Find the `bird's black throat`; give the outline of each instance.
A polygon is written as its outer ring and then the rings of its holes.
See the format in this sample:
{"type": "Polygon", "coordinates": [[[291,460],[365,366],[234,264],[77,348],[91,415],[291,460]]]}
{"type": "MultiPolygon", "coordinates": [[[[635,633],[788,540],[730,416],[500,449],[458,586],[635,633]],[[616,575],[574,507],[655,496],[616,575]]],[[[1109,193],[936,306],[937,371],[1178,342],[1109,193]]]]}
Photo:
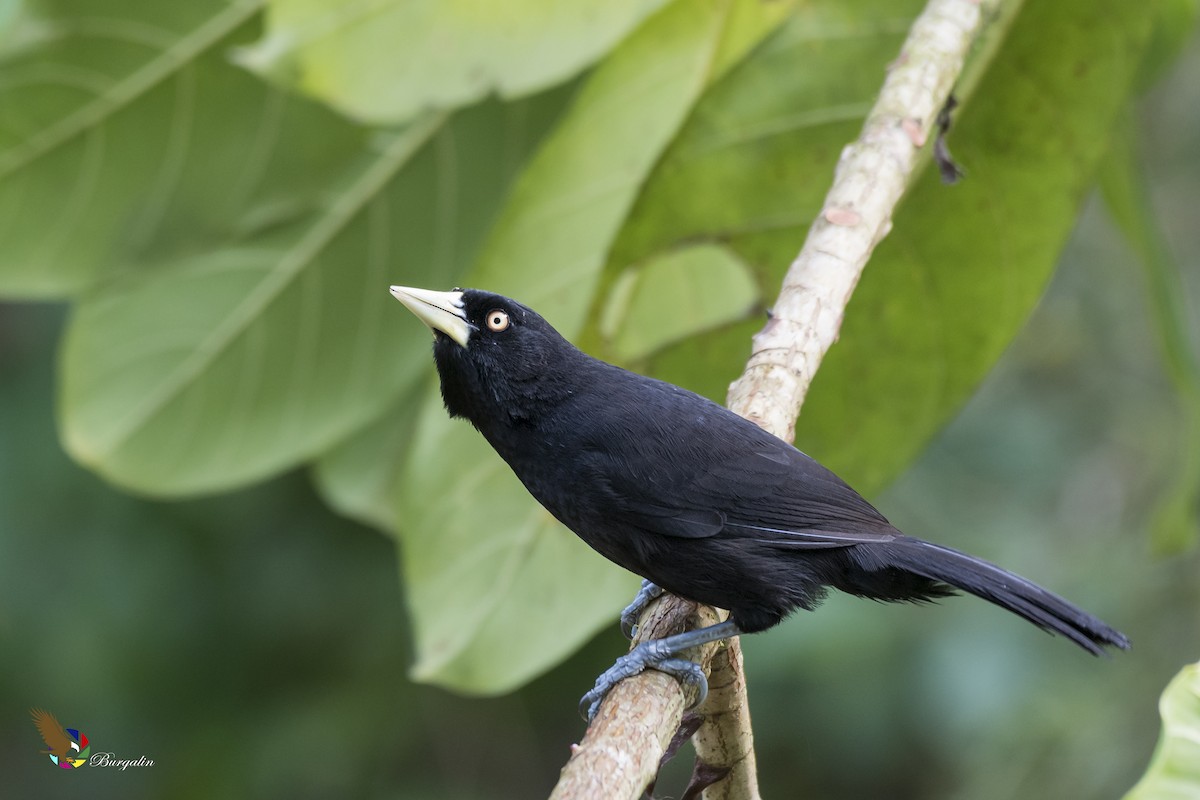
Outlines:
{"type": "MultiPolygon", "coordinates": [[[[462,347],[440,332],[435,338],[434,355],[444,404],[450,416],[468,420],[491,441],[506,429],[533,427],[538,420],[575,394],[574,372],[563,368],[563,358],[548,360],[535,350],[526,358],[512,358],[512,353],[501,354],[493,342],[472,340],[468,347],[462,347]]],[[[560,352],[567,362],[587,357],[564,340],[559,340],[564,347],[560,352]]]]}

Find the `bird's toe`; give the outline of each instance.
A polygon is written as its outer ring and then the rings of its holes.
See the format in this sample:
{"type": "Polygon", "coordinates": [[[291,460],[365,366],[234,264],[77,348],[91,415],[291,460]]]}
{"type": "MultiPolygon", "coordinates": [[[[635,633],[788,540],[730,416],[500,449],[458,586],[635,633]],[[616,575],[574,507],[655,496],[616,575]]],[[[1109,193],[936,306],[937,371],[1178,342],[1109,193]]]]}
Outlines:
{"type": "Polygon", "coordinates": [[[662,646],[665,640],[655,640],[639,645],[616,661],[612,666],[598,677],[593,688],[582,697],[580,703],[580,713],[590,723],[596,715],[605,697],[620,681],[649,669],[654,669],[670,675],[681,681],[685,686],[694,688],[696,697],[688,708],[697,706],[704,702],[708,692],[707,680],[699,664],[685,659],[671,657],[675,652],[662,646]]]}
{"type": "Polygon", "coordinates": [[[649,604],[664,593],[663,589],[648,579],[644,579],[640,589],[631,603],[621,613],[621,629],[627,638],[632,639],[635,633],[640,616],[649,604]]]}

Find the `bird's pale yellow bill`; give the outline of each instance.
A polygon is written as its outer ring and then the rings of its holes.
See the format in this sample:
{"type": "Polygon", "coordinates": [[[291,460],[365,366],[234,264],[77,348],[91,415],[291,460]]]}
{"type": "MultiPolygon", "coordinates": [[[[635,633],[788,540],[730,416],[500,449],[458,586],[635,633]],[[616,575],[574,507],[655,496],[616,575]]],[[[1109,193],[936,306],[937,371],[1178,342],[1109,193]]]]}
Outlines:
{"type": "Polygon", "coordinates": [[[471,333],[475,328],[466,319],[463,309],[463,293],[459,291],[443,292],[400,286],[390,286],[390,293],[432,330],[441,331],[462,346],[466,347],[471,333]]]}

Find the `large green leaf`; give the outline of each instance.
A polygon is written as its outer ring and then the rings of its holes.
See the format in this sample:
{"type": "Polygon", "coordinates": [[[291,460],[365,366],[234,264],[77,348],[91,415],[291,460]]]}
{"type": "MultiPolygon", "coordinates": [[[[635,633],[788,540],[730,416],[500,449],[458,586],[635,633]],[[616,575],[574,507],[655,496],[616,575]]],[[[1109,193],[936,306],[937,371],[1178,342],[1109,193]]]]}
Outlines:
{"type": "Polygon", "coordinates": [[[523,156],[563,102],[559,93],[512,104],[489,103],[453,116],[424,119],[400,133],[379,136],[376,148],[361,156],[320,207],[291,221],[107,285],[80,302],[68,331],[63,354],[63,432],[73,454],[113,480],[151,493],[178,494],[225,489],[276,471],[321,452],[383,410],[424,368],[428,341],[412,333],[385,290],[390,282],[438,285],[455,282],[475,251],[523,156]]]}
{"type": "Polygon", "coordinates": [[[253,35],[257,1],[198,0],[186,3],[146,3],[135,0],[108,0],[100,10],[91,0],[34,1],[27,4],[0,67],[0,293],[40,298],[77,291],[92,282],[98,272],[152,253],[157,245],[185,249],[219,230],[229,234],[247,223],[251,207],[283,214],[303,203],[345,165],[344,152],[353,152],[359,133],[311,105],[294,102],[220,62],[222,48],[253,35]],[[294,159],[301,144],[309,170],[301,175],[280,176],[279,163],[294,159]],[[304,129],[306,136],[280,136],[287,129],[304,129]]]}
{"type": "Polygon", "coordinates": [[[410,456],[412,442],[415,435],[421,404],[429,393],[426,381],[417,381],[392,404],[361,428],[340,440],[313,463],[312,475],[315,485],[325,501],[340,513],[386,532],[395,532],[396,496],[399,490],[397,477],[410,456]]]}
{"type": "Polygon", "coordinates": [[[1026,4],[993,64],[960,115],[951,139],[955,154],[968,171],[967,180],[953,187],[943,186],[935,170],[928,170],[895,214],[893,233],[880,245],[848,309],[839,343],[819,372],[796,434],[799,441],[872,493],[899,473],[969,396],[1004,351],[1038,301],[1071,230],[1104,151],[1112,122],[1129,97],[1151,26],[1144,8],[1119,0],[1060,0],[1026,4]]]}
{"type": "Polygon", "coordinates": [[[1125,800],[1197,800],[1200,796],[1200,664],[1193,664],[1184,668],[1169,684],[1161,697],[1159,708],[1162,719],[1162,733],[1148,769],[1142,779],[1125,796],[1125,800]]]}
{"type": "Polygon", "coordinates": [[[778,279],[804,239],[794,230],[814,217],[832,179],[832,168],[842,148],[856,137],[880,87],[889,61],[895,58],[911,22],[924,3],[919,0],[868,0],[859,3],[819,2],[803,4],[783,28],[753,55],[710,88],[646,185],[607,262],[606,282],[658,252],[695,240],[727,241],[734,237],[787,229],[783,238],[791,252],[780,257],[761,255],[756,260],[771,298],[777,291],[778,279]]]}
{"type": "MultiPolygon", "coordinates": [[[[401,476],[396,520],[402,539],[406,589],[413,612],[418,656],[413,676],[474,692],[504,692],[549,667],[613,617],[636,582],[582,546],[528,495],[483,439],[468,424],[448,422],[435,390],[424,403],[410,457],[401,476]]],[[[708,82],[737,61],[781,16],[780,8],[705,0],[676,3],[648,22],[595,71],[581,91],[574,106],[523,175],[467,283],[504,292],[542,309],[567,336],[579,329],[608,246],[628,212],[645,177],[708,82]]]]}
{"type": "MultiPolygon", "coordinates": [[[[722,244],[727,253],[738,237],[779,233],[774,250],[741,261],[758,275],[758,295],[765,301],[776,295],[782,272],[802,240],[801,226],[814,216],[827,189],[832,165],[843,146],[855,137],[881,83],[881,74],[900,46],[920,1],[868,0],[855,6],[830,2],[805,4],[754,56],[711,87],[647,183],[608,259],[591,320],[602,323],[630,279],[679,247],[706,241],[722,244]]],[[[704,323],[694,320],[687,333],[712,332],[712,336],[682,342],[679,361],[644,358],[652,352],[629,352],[619,340],[655,340],[664,321],[647,316],[626,320],[626,327],[606,331],[596,324],[584,332],[584,345],[614,360],[653,370],[722,401],[726,387],[748,355],[750,327],[724,325],[747,314],[742,296],[726,295],[723,311],[704,323]],[[674,370],[669,364],[692,360],[699,344],[705,356],[687,364],[691,374],[674,370]],[[724,358],[714,360],[714,347],[723,351],[724,358]]]]}
{"type": "MultiPolygon", "coordinates": [[[[1145,9],[1120,2],[1065,1],[1027,4],[958,118],[950,142],[969,174],[962,184],[946,188],[932,171],[924,175],[895,214],[893,231],[875,253],[849,307],[839,341],[819,371],[798,427],[797,442],[864,491],[873,492],[898,473],[965,399],[1001,353],[1038,299],[1092,178],[1115,114],[1126,100],[1149,27],[1145,9]]],[[[708,238],[725,243],[758,269],[769,297],[819,208],[825,179],[842,143],[854,135],[870,89],[826,48],[807,45],[801,15],[765,51],[714,87],[648,186],[615,254],[630,261],[676,242],[708,238]],[[771,74],[809,69],[816,59],[818,75],[839,75],[837,87],[814,80],[778,102],[767,89],[771,74]]],[[[649,365],[657,374],[721,399],[748,354],[748,337],[761,320],[689,340],[656,356],[649,365]]],[[[883,69],[887,50],[854,40],[862,49],[855,61],[883,69]]],[[[876,16],[860,25],[865,37],[881,28],[876,16]]]]}
{"type": "Polygon", "coordinates": [[[16,42],[19,23],[26,13],[23,0],[0,0],[0,54],[17,46],[16,42]]]}
{"type": "Polygon", "coordinates": [[[1145,89],[1160,78],[1185,49],[1196,29],[1197,22],[1200,17],[1200,0],[1158,0],[1150,10],[1154,15],[1154,25],[1151,39],[1144,51],[1138,78],[1139,89],[1145,89]]]}
{"type": "MultiPolygon", "coordinates": [[[[62,428],[71,454],[117,482],[146,491],[177,494],[226,488],[278,469],[328,443],[361,416],[380,409],[415,371],[377,368],[385,354],[409,354],[403,363],[414,363],[417,356],[381,303],[397,245],[395,228],[408,225],[422,198],[417,191],[384,192],[404,168],[433,170],[433,148],[426,146],[442,125],[440,120],[427,120],[383,142],[378,152],[365,159],[327,206],[288,224],[267,229],[250,241],[233,243],[106,285],[79,302],[66,335],[62,358],[62,428]]],[[[418,184],[412,174],[396,188],[418,184]]]]}
{"type": "Polygon", "coordinates": [[[577,0],[567,3],[544,0],[511,0],[501,3],[473,0],[363,0],[347,3],[330,3],[326,0],[268,0],[268,35],[253,47],[238,51],[238,61],[264,74],[307,92],[353,117],[372,122],[401,122],[424,110],[453,108],[476,102],[492,92],[509,98],[547,87],[573,75],[604,54],[643,19],[667,0],[577,0]]]}

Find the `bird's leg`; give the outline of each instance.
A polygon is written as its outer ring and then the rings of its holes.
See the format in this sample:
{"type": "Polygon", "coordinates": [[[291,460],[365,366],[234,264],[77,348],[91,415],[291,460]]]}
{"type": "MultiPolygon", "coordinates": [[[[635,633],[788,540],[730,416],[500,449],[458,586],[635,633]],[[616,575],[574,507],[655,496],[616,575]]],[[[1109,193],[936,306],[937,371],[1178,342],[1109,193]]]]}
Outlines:
{"type": "Polygon", "coordinates": [[[599,676],[592,690],[583,696],[580,702],[580,711],[589,722],[594,718],[605,696],[622,680],[650,668],[670,674],[686,684],[697,687],[697,698],[693,706],[702,704],[707,695],[707,680],[700,665],[685,659],[672,657],[677,653],[696,646],[737,636],[742,632],[732,619],[711,626],[641,643],[616,661],[613,666],[599,676]]]}
{"type": "Polygon", "coordinates": [[[634,599],[621,613],[621,627],[626,638],[632,639],[641,614],[650,603],[664,593],[663,589],[648,579],[644,579],[640,588],[634,599]]]}

